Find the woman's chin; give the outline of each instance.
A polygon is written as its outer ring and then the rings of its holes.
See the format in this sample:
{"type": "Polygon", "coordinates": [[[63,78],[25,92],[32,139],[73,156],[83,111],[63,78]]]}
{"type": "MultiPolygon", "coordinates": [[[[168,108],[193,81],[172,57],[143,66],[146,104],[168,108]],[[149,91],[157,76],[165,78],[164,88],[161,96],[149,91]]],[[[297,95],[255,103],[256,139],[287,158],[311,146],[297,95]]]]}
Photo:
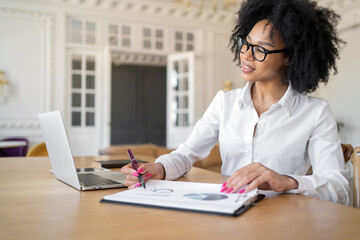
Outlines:
{"type": "Polygon", "coordinates": [[[255,79],[251,77],[249,77],[249,76],[245,74],[241,74],[243,80],[245,80],[247,82],[255,82],[255,79]]]}

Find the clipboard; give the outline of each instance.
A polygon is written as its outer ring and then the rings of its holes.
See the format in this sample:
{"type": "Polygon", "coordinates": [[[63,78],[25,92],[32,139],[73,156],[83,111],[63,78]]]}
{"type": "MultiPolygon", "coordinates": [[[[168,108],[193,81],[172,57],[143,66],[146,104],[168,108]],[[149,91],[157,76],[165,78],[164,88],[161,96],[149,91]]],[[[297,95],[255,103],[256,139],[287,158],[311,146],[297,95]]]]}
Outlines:
{"type": "Polygon", "coordinates": [[[221,184],[197,183],[173,181],[153,180],[149,180],[147,183],[147,189],[139,188],[128,190],[102,197],[104,198],[99,202],[106,203],[111,203],[134,206],[148,207],[162,209],[168,209],[182,211],[196,212],[210,214],[230,216],[238,216],[257,204],[261,200],[266,196],[263,194],[258,194],[256,189],[246,194],[237,194],[239,193],[228,194],[220,193],[221,184]]]}
{"type": "Polygon", "coordinates": [[[264,194],[257,194],[253,199],[243,206],[231,214],[218,212],[208,211],[202,211],[194,209],[187,209],[172,207],[167,207],[146,205],[137,203],[132,203],[117,201],[107,200],[103,199],[99,202],[104,203],[108,203],[124,205],[133,206],[144,207],[148,207],[160,209],[165,209],[179,211],[191,212],[209,214],[218,215],[229,216],[233,216],[235,217],[240,215],[251,208],[251,207],[256,206],[258,202],[262,200],[265,196],[264,194]]]}

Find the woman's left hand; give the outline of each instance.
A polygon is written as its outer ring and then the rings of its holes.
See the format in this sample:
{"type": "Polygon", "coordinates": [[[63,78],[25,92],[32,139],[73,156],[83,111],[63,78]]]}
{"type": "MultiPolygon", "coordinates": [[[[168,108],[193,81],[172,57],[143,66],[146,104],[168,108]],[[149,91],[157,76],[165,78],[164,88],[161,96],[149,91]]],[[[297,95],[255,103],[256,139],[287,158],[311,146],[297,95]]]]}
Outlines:
{"type": "Polygon", "coordinates": [[[222,187],[221,192],[232,193],[237,192],[241,193],[245,193],[250,191],[256,188],[263,190],[272,190],[276,192],[288,191],[292,189],[298,189],[298,182],[294,179],[288,176],[279,174],[272,170],[259,163],[252,163],[240,169],[239,169],[224,183],[222,187]],[[245,186],[246,185],[246,187],[239,191],[239,189],[245,186]]]}

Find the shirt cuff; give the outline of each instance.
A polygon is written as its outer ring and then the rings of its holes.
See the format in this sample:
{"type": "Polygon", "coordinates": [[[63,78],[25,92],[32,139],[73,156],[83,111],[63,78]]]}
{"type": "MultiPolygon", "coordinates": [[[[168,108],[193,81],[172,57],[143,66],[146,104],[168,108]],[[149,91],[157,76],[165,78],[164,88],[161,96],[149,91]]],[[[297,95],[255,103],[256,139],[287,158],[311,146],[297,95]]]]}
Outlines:
{"type": "Polygon", "coordinates": [[[308,195],[314,195],[313,185],[311,181],[304,176],[300,176],[288,174],[284,174],[284,175],[292,178],[298,182],[298,187],[299,188],[288,191],[285,191],[285,193],[301,194],[308,195]]]}
{"type": "Polygon", "coordinates": [[[180,177],[178,175],[174,172],[174,168],[171,163],[171,158],[166,156],[168,154],[161,156],[155,160],[155,163],[160,163],[164,167],[165,173],[165,180],[174,180],[180,177]]]}

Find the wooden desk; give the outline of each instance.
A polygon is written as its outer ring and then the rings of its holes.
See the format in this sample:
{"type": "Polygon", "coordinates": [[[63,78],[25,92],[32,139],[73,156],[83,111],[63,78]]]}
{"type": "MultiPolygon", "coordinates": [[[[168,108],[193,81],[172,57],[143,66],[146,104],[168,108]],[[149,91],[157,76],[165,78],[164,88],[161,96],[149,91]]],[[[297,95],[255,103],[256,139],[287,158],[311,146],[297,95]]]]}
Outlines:
{"type": "MultiPolygon", "coordinates": [[[[48,157],[37,158],[0,158],[0,239],[7,239],[140,239],[144,240],[159,239],[304,239],[360,239],[360,210],[333,203],[299,195],[281,195],[276,197],[264,199],[255,207],[238,217],[229,217],[177,211],[165,210],[112,204],[98,203],[103,196],[117,192],[122,189],[115,189],[80,192],[55,179],[48,171],[50,167],[48,157]]],[[[223,183],[222,175],[201,169],[194,169],[180,180],[189,181],[223,183]]],[[[77,167],[91,166],[93,160],[99,158],[78,158],[77,167]]]]}

